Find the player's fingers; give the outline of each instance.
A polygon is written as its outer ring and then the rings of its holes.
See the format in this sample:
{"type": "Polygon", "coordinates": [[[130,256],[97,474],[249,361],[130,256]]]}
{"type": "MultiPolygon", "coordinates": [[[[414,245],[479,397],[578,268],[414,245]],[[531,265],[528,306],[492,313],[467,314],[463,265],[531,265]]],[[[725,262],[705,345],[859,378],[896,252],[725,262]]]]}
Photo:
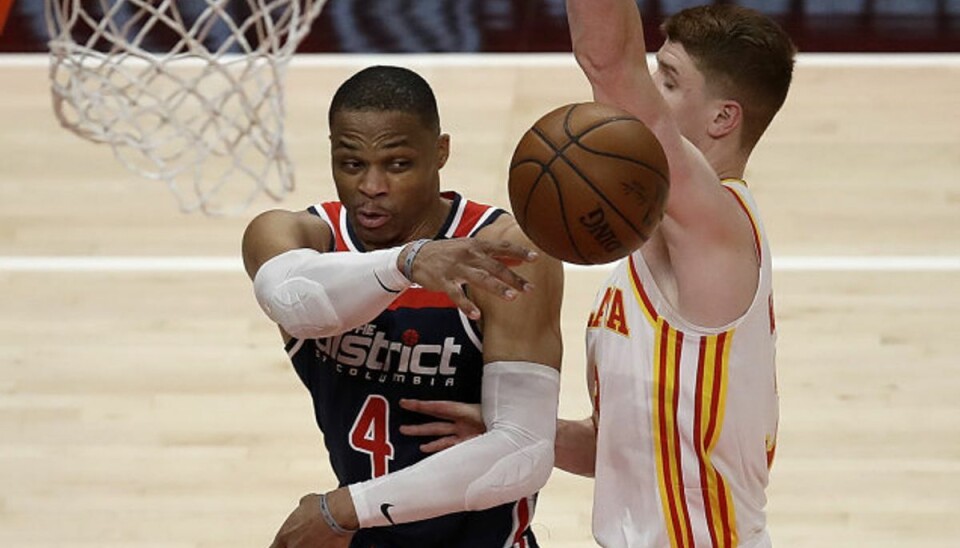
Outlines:
{"type": "Polygon", "coordinates": [[[469,318],[473,320],[478,320],[481,316],[481,312],[477,305],[470,300],[465,293],[461,284],[452,282],[447,284],[447,288],[446,292],[456,306],[469,318]]]}
{"type": "Polygon", "coordinates": [[[523,277],[514,271],[501,261],[491,257],[482,257],[477,268],[486,274],[491,276],[515,290],[522,291],[528,291],[532,289],[533,285],[523,277]]]}
{"type": "Polygon", "coordinates": [[[419,413],[425,414],[444,419],[449,418],[445,412],[447,408],[441,405],[439,401],[401,398],[399,402],[401,408],[419,413]]]}
{"type": "Polygon", "coordinates": [[[472,414],[471,411],[472,404],[442,400],[425,400],[405,399],[400,399],[400,406],[405,409],[419,413],[429,415],[434,417],[452,421],[470,418],[472,414]]]}
{"type": "Polygon", "coordinates": [[[481,240],[485,252],[490,256],[501,262],[515,265],[524,262],[530,262],[535,261],[538,255],[535,251],[523,246],[518,245],[505,240],[491,241],[487,241],[481,240]]]}
{"type": "MultiPolygon", "coordinates": [[[[485,265],[485,268],[470,268],[466,276],[469,286],[475,288],[494,294],[508,301],[516,298],[520,292],[526,289],[527,285],[525,281],[515,281],[512,277],[510,278],[516,286],[509,285],[499,276],[510,277],[509,270],[501,265],[500,266],[509,273],[504,273],[499,271],[495,274],[490,271],[497,268],[485,265]]],[[[490,260],[494,264],[499,264],[494,261],[490,260]]]]}
{"type": "Polygon", "coordinates": [[[456,427],[453,423],[445,422],[432,422],[415,425],[400,425],[400,432],[405,435],[414,436],[448,436],[456,433],[456,427]]]}

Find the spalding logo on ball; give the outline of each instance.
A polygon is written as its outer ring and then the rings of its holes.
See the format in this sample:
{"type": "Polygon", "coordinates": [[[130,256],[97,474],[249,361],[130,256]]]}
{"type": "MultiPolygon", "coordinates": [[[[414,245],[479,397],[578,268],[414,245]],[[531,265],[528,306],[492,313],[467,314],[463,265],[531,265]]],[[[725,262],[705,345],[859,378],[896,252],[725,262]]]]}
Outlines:
{"type": "Polygon", "coordinates": [[[616,107],[594,103],[576,103],[557,108],[540,118],[518,143],[511,162],[508,183],[511,206],[518,223],[529,238],[545,252],[563,261],[580,264],[603,264],[622,258],[640,247],[663,218],[669,187],[669,171],[667,159],[659,142],[643,122],[616,107]]]}

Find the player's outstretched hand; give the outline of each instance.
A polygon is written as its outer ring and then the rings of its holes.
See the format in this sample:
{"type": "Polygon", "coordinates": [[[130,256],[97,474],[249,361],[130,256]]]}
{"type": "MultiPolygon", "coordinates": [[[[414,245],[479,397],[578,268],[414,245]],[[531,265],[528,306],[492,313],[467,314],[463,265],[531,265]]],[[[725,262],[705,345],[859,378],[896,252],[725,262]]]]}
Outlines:
{"type": "Polygon", "coordinates": [[[405,435],[414,436],[440,436],[439,439],[420,445],[420,449],[427,454],[443,450],[482,434],[486,431],[480,405],[449,401],[431,401],[411,399],[400,399],[400,406],[407,410],[435,417],[442,420],[416,425],[400,425],[400,432],[405,435]]]}
{"type": "MultiPolygon", "coordinates": [[[[480,310],[464,291],[464,285],[493,293],[507,300],[513,300],[520,292],[533,290],[533,285],[508,267],[536,260],[537,252],[507,241],[489,241],[476,238],[460,238],[447,240],[429,241],[421,247],[415,256],[410,271],[412,281],[427,289],[447,293],[456,305],[471,319],[479,319],[480,310]]],[[[401,269],[413,245],[409,243],[397,259],[401,269]]]]}
{"type": "Polygon", "coordinates": [[[278,532],[270,548],[312,548],[321,546],[327,548],[348,548],[353,535],[342,535],[335,532],[328,526],[320,513],[320,500],[318,494],[308,494],[301,498],[298,507],[294,509],[285,521],[278,532]]]}

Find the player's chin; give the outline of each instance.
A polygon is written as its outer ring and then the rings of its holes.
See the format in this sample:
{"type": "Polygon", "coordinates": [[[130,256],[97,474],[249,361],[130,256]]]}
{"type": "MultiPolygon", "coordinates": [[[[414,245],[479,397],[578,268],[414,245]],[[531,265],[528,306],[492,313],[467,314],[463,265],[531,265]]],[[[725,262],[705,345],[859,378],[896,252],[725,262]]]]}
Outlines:
{"type": "Polygon", "coordinates": [[[366,227],[355,223],[354,228],[357,236],[370,248],[379,249],[398,246],[406,243],[400,236],[398,231],[388,224],[376,227],[366,227]]]}

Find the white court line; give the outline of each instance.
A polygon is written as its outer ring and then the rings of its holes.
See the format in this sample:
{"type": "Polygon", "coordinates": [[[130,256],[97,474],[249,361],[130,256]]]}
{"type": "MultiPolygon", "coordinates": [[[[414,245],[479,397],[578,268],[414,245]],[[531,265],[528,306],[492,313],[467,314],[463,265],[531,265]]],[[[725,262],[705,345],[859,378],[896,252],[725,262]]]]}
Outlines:
{"type": "Polygon", "coordinates": [[[779,257],[773,256],[773,268],[777,271],[960,271],[960,256],[789,256],[779,257]]]}
{"type": "MultiPolygon", "coordinates": [[[[149,257],[143,256],[0,256],[0,272],[239,272],[244,271],[240,257],[218,257],[214,256],[198,257],[170,256],[149,257]]],[[[882,272],[960,272],[960,256],[783,256],[774,258],[773,265],[775,271],[802,271],[817,272],[840,271],[863,272],[873,271],[882,272]]],[[[610,270],[614,265],[586,266],[567,264],[566,268],[571,271],[594,270],[610,270]]]]}
{"type": "MultiPolygon", "coordinates": [[[[382,63],[418,67],[577,67],[573,55],[568,52],[549,53],[449,53],[427,54],[297,54],[292,58],[291,67],[359,67],[382,63]]],[[[858,67],[960,67],[960,54],[956,53],[798,53],[797,66],[858,67]]],[[[0,68],[13,67],[46,67],[49,63],[49,56],[45,53],[21,53],[17,54],[0,54],[0,68]]]]}
{"type": "Polygon", "coordinates": [[[240,257],[199,257],[165,256],[152,257],[140,256],[41,256],[34,257],[24,256],[0,256],[0,271],[19,272],[224,272],[243,272],[243,265],[240,257]]]}
{"type": "MultiPolygon", "coordinates": [[[[944,272],[960,271],[960,256],[780,256],[773,257],[773,270],[784,271],[834,272],[838,271],[859,272],[919,272],[923,271],[944,272]]],[[[571,270],[611,269],[613,265],[588,266],[565,264],[566,269],[571,270]]]]}

